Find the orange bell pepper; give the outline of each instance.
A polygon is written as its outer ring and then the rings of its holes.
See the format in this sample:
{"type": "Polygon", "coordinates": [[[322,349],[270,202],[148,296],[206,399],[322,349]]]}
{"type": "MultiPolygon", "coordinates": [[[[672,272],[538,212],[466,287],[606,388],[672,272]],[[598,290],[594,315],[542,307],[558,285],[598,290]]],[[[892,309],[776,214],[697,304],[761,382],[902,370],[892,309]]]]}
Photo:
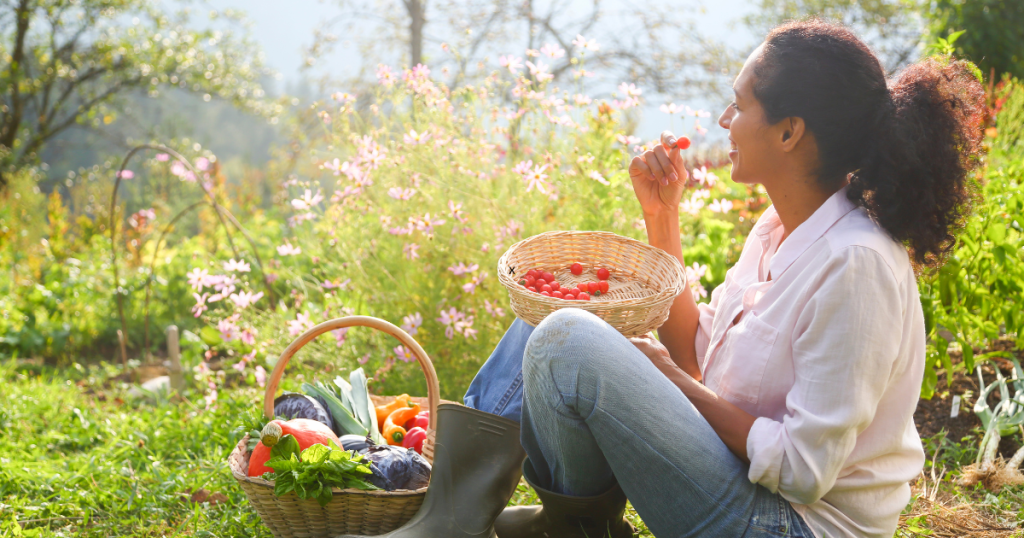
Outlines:
{"type": "Polygon", "coordinates": [[[389,403],[385,405],[375,407],[378,427],[379,427],[383,433],[383,424],[391,413],[399,409],[411,407],[413,404],[408,394],[402,394],[389,403]]]}
{"type": "Polygon", "coordinates": [[[395,411],[390,414],[385,421],[382,433],[383,437],[389,445],[394,445],[401,446],[406,432],[405,428],[401,425],[410,419],[416,416],[420,411],[420,406],[414,403],[412,407],[402,408],[395,411]]]}

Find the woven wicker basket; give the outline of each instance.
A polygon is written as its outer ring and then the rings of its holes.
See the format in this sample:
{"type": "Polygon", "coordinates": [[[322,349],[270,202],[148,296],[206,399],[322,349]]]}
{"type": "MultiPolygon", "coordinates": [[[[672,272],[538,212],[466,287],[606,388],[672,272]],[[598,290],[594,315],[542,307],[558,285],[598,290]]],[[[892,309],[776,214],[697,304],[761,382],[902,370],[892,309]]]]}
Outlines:
{"type": "Polygon", "coordinates": [[[664,251],[642,242],[607,232],[546,232],[513,244],[498,261],[499,280],[509,291],[511,307],[517,317],[535,326],[551,313],[562,308],[579,308],[597,315],[628,337],[643,335],[661,326],[668,317],[670,307],[675,298],[686,289],[685,271],[678,260],[664,251]],[[597,281],[596,270],[603,267],[610,271],[609,291],[588,301],[569,301],[545,296],[529,291],[517,282],[530,269],[550,271],[562,286],[573,287],[582,282],[597,281]],[[570,270],[572,263],[579,263],[585,268],[581,276],[573,275],[570,270]]]}
{"type": "MultiPolygon", "coordinates": [[[[389,532],[408,522],[421,506],[427,489],[386,491],[366,491],[355,489],[334,489],[331,501],[322,508],[315,499],[301,499],[293,492],[280,497],[273,494],[273,482],[247,476],[249,458],[246,435],[229,455],[229,468],[266,526],[279,538],[326,538],[342,534],[379,535],[389,532]]],[[[264,415],[272,419],[274,397],[286,366],[296,351],[320,335],[332,330],[356,326],[365,326],[380,330],[395,337],[414,354],[426,378],[428,393],[427,398],[412,398],[430,412],[428,434],[423,446],[423,456],[432,462],[437,408],[440,398],[438,379],[429,357],[418,343],[406,332],[390,323],[373,317],[353,316],[326,321],[308,330],[289,345],[282,354],[271,375],[264,396],[264,415]]],[[[395,397],[371,396],[377,406],[390,401],[395,397]]]]}

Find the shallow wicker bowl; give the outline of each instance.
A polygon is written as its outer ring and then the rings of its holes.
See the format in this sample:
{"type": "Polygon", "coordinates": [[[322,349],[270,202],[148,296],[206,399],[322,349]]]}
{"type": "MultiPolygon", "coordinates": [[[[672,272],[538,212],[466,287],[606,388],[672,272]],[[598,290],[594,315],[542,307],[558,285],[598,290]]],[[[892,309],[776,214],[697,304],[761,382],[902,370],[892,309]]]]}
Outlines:
{"type": "Polygon", "coordinates": [[[661,326],[667,318],[673,300],[686,289],[685,271],[678,260],[664,251],[642,242],[607,232],[548,232],[528,238],[511,246],[498,261],[499,280],[509,290],[512,312],[529,324],[536,325],[551,313],[562,308],[579,308],[597,315],[627,337],[643,335],[661,326]],[[562,286],[573,287],[582,282],[597,281],[596,270],[603,267],[610,271],[609,291],[588,301],[570,301],[548,297],[530,291],[519,284],[520,278],[532,269],[550,271],[562,286]],[[583,273],[576,277],[569,269],[574,262],[583,265],[583,273]]]}

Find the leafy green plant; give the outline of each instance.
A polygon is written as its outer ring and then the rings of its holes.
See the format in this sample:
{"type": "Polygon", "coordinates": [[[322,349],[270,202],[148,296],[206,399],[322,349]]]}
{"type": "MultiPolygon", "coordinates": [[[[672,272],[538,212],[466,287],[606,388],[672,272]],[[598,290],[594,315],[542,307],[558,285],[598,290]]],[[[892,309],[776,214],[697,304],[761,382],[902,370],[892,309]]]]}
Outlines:
{"type": "Polygon", "coordinates": [[[286,435],[272,448],[271,457],[265,465],[273,469],[275,473],[265,473],[264,478],[275,482],[274,492],[278,497],[294,491],[302,499],[316,499],[321,506],[325,506],[332,498],[332,488],[354,488],[364,490],[375,490],[379,488],[363,479],[373,473],[366,459],[353,451],[346,451],[336,446],[330,447],[320,444],[313,444],[300,452],[298,442],[290,435],[286,435]]]}

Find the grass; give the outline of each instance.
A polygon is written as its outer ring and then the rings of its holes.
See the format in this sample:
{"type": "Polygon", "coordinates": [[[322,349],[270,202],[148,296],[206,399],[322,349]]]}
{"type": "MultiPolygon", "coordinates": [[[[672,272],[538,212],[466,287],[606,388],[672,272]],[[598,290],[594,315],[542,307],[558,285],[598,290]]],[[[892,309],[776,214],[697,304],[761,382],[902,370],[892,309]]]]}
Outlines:
{"type": "MultiPolygon", "coordinates": [[[[203,399],[148,402],[130,399],[114,368],[106,366],[58,370],[28,367],[11,362],[0,363],[0,536],[233,536],[270,537],[226,468],[226,458],[239,437],[238,426],[247,413],[257,408],[261,395],[255,388],[241,387],[222,391],[217,408],[205,411],[203,399]],[[192,493],[201,491],[218,502],[192,502],[192,493]]],[[[969,536],[979,538],[1021,536],[1024,488],[1006,488],[997,496],[978,487],[967,489],[955,485],[956,469],[973,459],[971,444],[935,438],[926,441],[930,456],[938,446],[944,447],[935,463],[939,480],[924,478],[915,485],[915,496],[907,508],[896,536],[969,536]]],[[[537,504],[535,493],[522,482],[513,498],[512,504],[537,504]]],[[[631,507],[627,515],[642,537],[653,537],[631,507]]]]}

